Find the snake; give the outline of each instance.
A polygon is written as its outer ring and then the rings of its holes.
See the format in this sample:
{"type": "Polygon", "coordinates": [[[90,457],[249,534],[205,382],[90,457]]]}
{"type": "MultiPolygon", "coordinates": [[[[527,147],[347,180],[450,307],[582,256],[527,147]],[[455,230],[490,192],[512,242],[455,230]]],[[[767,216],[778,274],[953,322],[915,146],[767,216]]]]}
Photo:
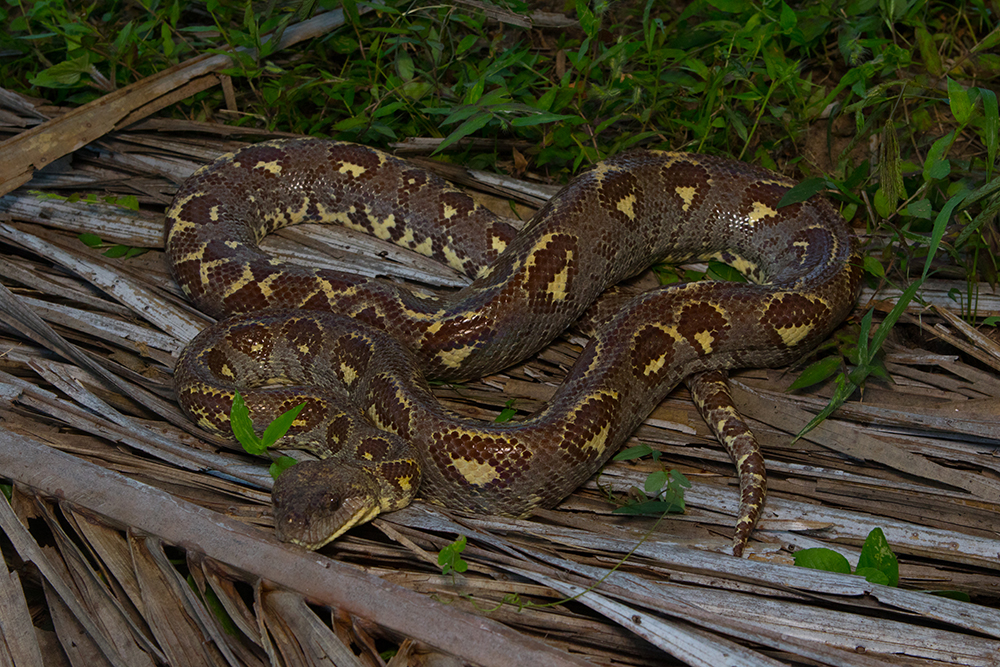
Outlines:
{"type": "Polygon", "coordinates": [[[237,391],[244,397],[258,428],[289,408],[304,405],[282,445],[313,455],[284,471],[274,482],[272,501],[278,539],[316,550],[363,522],[419,499],[457,510],[517,517],[557,504],[600,469],[675,386],[687,381],[695,403],[736,464],[742,490],[732,552],[741,556],[766,498],[766,476],[759,445],[733,403],[725,377],[730,368],[786,366],[808,354],[848,316],[858,295],[861,273],[857,242],[842,215],[822,196],[778,206],[795,182],[758,166],[707,155],[634,149],[598,163],[572,179],[519,230],[432,172],[383,151],[340,141],[307,138],[264,142],[243,148],[199,169],[181,185],[166,213],[166,253],[174,279],[199,310],[220,320],[193,338],[180,355],[174,372],[176,397],[183,411],[202,428],[231,437],[230,408],[237,391]],[[339,224],[435,259],[469,277],[467,286],[442,294],[387,280],[279,260],[261,248],[260,239],[279,228],[302,223],[339,224]],[[561,385],[541,410],[521,420],[499,423],[466,418],[444,407],[433,395],[427,379],[458,381],[488,376],[529,358],[594,309],[611,301],[561,385]],[[664,285],[627,298],[610,299],[601,295],[656,263],[713,260],[725,262],[746,276],[747,282],[701,281],[664,285]]]}

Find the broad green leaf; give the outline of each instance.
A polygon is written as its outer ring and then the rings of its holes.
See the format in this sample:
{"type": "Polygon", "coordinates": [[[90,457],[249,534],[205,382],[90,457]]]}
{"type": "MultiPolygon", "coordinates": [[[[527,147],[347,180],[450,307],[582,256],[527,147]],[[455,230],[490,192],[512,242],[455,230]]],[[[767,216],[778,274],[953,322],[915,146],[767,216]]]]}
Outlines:
{"type": "Polygon", "coordinates": [[[827,189],[830,189],[832,185],[827,179],[820,177],[810,177],[798,183],[786,192],[778,204],[778,208],[805,201],[814,195],[827,189]]]}
{"type": "Polygon", "coordinates": [[[811,548],[797,551],[793,554],[794,562],[796,566],[832,572],[847,574],[851,573],[850,565],[846,558],[838,552],[824,548],[811,548]]]}
{"type": "Polygon", "coordinates": [[[230,412],[230,424],[233,434],[247,452],[253,455],[262,455],[266,449],[256,435],[249,414],[249,410],[239,392],[235,392],[230,412]]]}
{"type": "Polygon", "coordinates": [[[117,244],[106,250],[103,254],[104,256],[115,259],[123,257],[128,252],[129,248],[128,246],[121,244],[117,244]]]}
{"type": "Polygon", "coordinates": [[[841,368],[841,358],[837,356],[830,356],[815,362],[802,371],[798,378],[788,387],[787,391],[791,392],[823,382],[835,374],[841,368]]]}
{"type": "Polygon", "coordinates": [[[870,255],[866,255],[863,260],[863,266],[866,272],[876,277],[881,278],[885,276],[885,269],[879,260],[875,257],[870,255]]]}
{"type": "Polygon", "coordinates": [[[971,118],[972,112],[972,106],[970,102],[968,91],[958,82],[948,77],[947,82],[949,97],[949,103],[953,115],[959,123],[963,126],[967,124],[971,118]]]}
{"type": "Polygon", "coordinates": [[[992,168],[996,161],[998,149],[998,142],[1000,142],[1000,114],[998,114],[998,100],[994,91],[984,88],[980,88],[980,94],[983,104],[984,121],[981,136],[987,149],[988,179],[992,174],[992,168]]]}
{"type": "Polygon", "coordinates": [[[648,475],[644,483],[644,489],[648,495],[657,495],[667,482],[668,478],[667,472],[663,470],[656,470],[648,475]]]}
{"type": "Polygon", "coordinates": [[[886,219],[892,216],[895,211],[895,201],[890,201],[890,198],[886,195],[883,187],[878,187],[873,198],[873,203],[877,213],[881,218],[886,219]]]}
{"type": "Polygon", "coordinates": [[[971,602],[971,598],[969,594],[961,591],[947,590],[927,590],[923,592],[928,594],[964,602],[971,602]]]}
{"type": "Polygon", "coordinates": [[[906,213],[911,216],[929,220],[933,212],[932,205],[929,199],[922,199],[911,202],[906,208],[906,213]]]}
{"type": "Polygon", "coordinates": [[[882,585],[891,585],[889,579],[885,573],[875,568],[869,567],[859,567],[855,571],[856,575],[864,577],[870,583],[882,585]]]}
{"type": "Polygon", "coordinates": [[[941,59],[936,42],[931,34],[922,26],[915,29],[915,35],[920,53],[921,60],[933,76],[940,77],[943,72],[941,59]]]}
{"type": "Polygon", "coordinates": [[[78,237],[79,240],[89,247],[94,248],[100,247],[103,243],[102,239],[97,235],[90,233],[81,233],[78,237]]]}
{"type": "Polygon", "coordinates": [[[954,139],[954,130],[936,140],[929,151],[925,160],[923,172],[924,181],[938,180],[947,177],[951,172],[951,168],[950,161],[944,157],[946,151],[950,146],[954,139]]]}
{"type": "Polygon", "coordinates": [[[479,111],[460,125],[457,129],[452,132],[439,144],[433,153],[438,153],[457,141],[479,130],[492,120],[493,115],[485,111],[479,111]]]}
{"type": "Polygon", "coordinates": [[[676,498],[668,501],[664,500],[657,500],[631,504],[615,508],[612,512],[613,514],[647,516],[657,516],[667,513],[680,513],[684,511],[684,503],[683,499],[676,498]]]}
{"type": "Polygon", "coordinates": [[[613,461],[618,461],[635,460],[650,455],[653,450],[649,445],[643,444],[631,447],[624,450],[613,457],[613,461]]]}
{"type": "Polygon", "coordinates": [[[295,420],[306,404],[302,403],[285,412],[270,423],[265,430],[261,438],[261,443],[265,449],[273,446],[275,442],[285,435],[292,425],[295,420]]]}
{"type": "Polygon", "coordinates": [[[949,199],[942,208],[935,220],[930,242],[928,246],[928,251],[922,276],[926,278],[928,274],[933,260],[945,232],[953,210],[972,192],[967,190],[963,190],[949,199]]]}
{"type": "Polygon", "coordinates": [[[541,112],[517,118],[511,120],[511,125],[515,127],[524,127],[559,121],[572,120],[576,116],[562,114],[558,114],[546,112],[541,112]]]}
{"type": "Polygon", "coordinates": [[[272,462],[269,468],[269,473],[273,479],[277,479],[283,472],[297,463],[296,459],[288,456],[280,456],[272,462]]]}
{"type": "Polygon", "coordinates": [[[887,580],[886,585],[897,586],[899,581],[899,566],[897,557],[892,551],[881,528],[876,527],[869,534],[862,549],[858,563],[858,574],[862,574],[862,568],[872,568],[883,573],[887,580]]]}

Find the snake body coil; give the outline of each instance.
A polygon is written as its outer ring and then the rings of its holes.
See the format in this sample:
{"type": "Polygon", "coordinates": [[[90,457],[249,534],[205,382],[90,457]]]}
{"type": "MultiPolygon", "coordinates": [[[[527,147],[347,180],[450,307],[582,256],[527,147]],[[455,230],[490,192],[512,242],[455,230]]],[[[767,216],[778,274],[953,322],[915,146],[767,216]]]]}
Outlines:
{"type": "Polygon", "coordinates": [[[206,329],[184,351],[175,372],[179,403],[204,427],[228,434],[228,411],[235,389],[245,395],[258,422],[306,401],[296,425],[297,445],[323,458],[294,466],[276,481],[274,496],[279,537],[316,549],[360,521],[406,504],[415,494],[453,508],[514,515],[556,503],[595,472],[678,382],[688,377],[698,405],[737,462],[744,494],[735,551],[740,552],[763,502],[763,460],[712,372],[735,367],[781,365],[795,360],[823,339],[850,312],[861,277],[848,227],[827,202],[818,200],[776,208],[790,181],[745,164],[695,155],[636,151],[607,160],[573,180],[518,233],[437,177],[396,158],[361,146],[313,139],[263,143],[223,157],[187,180],[168,211],[167,250],[176,280],[200,308],[213,315],[247,313],[206,329]],[[461,379],[494,373],[531,355],[574,322],[607,287],[640,272],[653,262],[719,258],[741,271],[756,284],[706,282],[667,286],[637,296],[596,333],[547,407],[526,421],[500,425],[471,421],[449,413],[435,401],[422,377],[461,379]],[[303,222],[333,222],[367,232],[447,263],[475,278],[469,286],[444,297],[420,297],[390,282],[283,263],[262,252],[257,243],[269,231],[303,222]]]}

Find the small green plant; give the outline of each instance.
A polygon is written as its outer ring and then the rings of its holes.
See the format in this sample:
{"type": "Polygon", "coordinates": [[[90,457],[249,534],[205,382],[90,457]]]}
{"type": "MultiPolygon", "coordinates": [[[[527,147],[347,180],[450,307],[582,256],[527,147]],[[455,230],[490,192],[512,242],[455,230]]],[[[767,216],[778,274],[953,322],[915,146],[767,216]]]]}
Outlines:
{"type": "Polygon", "coordinates": [[[511,420],[517,414],[517,410],[513,407],[517,399],[510,399],[506,402],[504,407],[495,419],[494,423],[505,423],[511,420]]]}
{"type": "Polygon", "coordinates": [[[459,535],[455,541],[447,545],[441,549],[438,555],[438,563],[441,568],[442,575],[446,575],[451,572],[462,573],[466,572],[468,568],[468,563],[461,558],[461,554],[467,546],[467,539],[465,535],[459,535]]]}
{"type": "MultiPolygon", "coordinates": [[[[862,549],[855,574],[863,577],[871,583],[897,587],[899,583],[899,566],[898,559],[888,543],[881,528],[875,527],[868,535],[862,549]]],[[[827,548],[811,548],[798,551],[794,554],[795,566],[845,574],[851,574],[850,564],[842,554],[827,548]]],[[[970,596],[962,591],[944,590],[926,590],[925,593],[966,602],[971,600],[970,596]]]]}
{"type": "Polygon", "coordinates": [[[114,259],[120,258],[125,259],[130,259],[148,252],[148,248],[135,247],[122,244],[115,244],[105,243],[100,236],[90,233],[83,233],[77,236],[80,241],[89,247],[95,249],[106,248],[103,254],[105,256],[114,259]]]}
{"type": "MultiPolygon", "coordinates": [[[[888,544],[882,529],[876,527],[868,534],[861,553],[855,574],[865,577],[868,582],[891,586],[898,586],[899,578],[899,569],[898,560],[888,544]]],[[[845,557],[838,552],[825,548],[811,548],[798,551],[794,554],[795,566],[847,574],[851,574],[850,565],[845,557]]]]}
{"type": "MultiPolygon", "coordinates": [[[[240,393],[236,391],[230,413],[230,420],[233,433],[237,440],[249,454],[257,456],[265,455],[268,448],[272,447],[279,439],[285,435],[298,415],[304,407],[305,402],[285,412],[271,422],[264,431],[262,437],[257,436],[245,402],[240,393]]],[[[284,470],[296,463],[294,457],[280,456],[271,465],[269,471],[273,478],[277,478],[284,470]]]]}
{"type": "MultiPolygon", "coordinates": [[[[690,487],[690,481],[679,471],[672,469],[668,471],[664,465],[659,469],[654,471],[647,476],[642,491],[635,489],[635,493],[626,500],[625,504],[612,510],[614,514],[620,514],[654,516],[670,513],[683,513],[685,509],[684,490],[690,487]]],[[[659,464],[662,453],[644,444],[626,449],[615,456],[613,460],[618,461],[633,460],[648,456],[659,464]]]]}

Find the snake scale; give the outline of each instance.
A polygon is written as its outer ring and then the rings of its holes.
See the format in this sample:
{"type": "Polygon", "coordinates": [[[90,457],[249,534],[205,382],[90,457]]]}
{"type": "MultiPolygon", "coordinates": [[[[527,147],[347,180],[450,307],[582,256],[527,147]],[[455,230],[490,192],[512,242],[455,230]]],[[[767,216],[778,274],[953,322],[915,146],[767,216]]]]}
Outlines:
{"type": "Polygon", "coordinates": [[[198,307],[216,317],[231,316],[199,334],[182,353],[174,373],[178,402],[194,421],[215,432],[230,433],[229,410],[236,389],[244,395],[258,424],[304,401],[288,445],[320,457],[294,466],[276,479],[273,498],[278,537],[316,549],[355,525],[420,497],[452,508],[516,516],[559,502],[600,468],[675,385],[687,379],[697,405],[738,466],[742,495],[733,553],[741,554],[765,499],[764,466],[756,442],[730,402],[724,369],[783,365],[796,360],[826,337],[852,309],[861,279],[857,251],[848,226],[828,202],[818,199],[777,208],[792,181],[740,162],[683,153],[632,151],[604,161],[572,180],[518,232],[445,181],[396,157],[359,145],[312,139],[268,142],[245,148],[199,170],[180,188],[167,214],[166,245],[174,277],[198,307]],[[424,378],[463,379],[493,374],[534,354],[578,319],[608,287],[638,274],[654,262],[719,259],[740,270],[751,283],[699,282],[660,287],[627,301],[597,329],[547,407],[525,420],[501,425],[465,419],[439,405],[424,378]],[[258,245],[264,235],[281,227],[306,222],[333,223],[363,231],[446,263],[473,278],[467,287],[443,296],[420,295],[390,281],[289,264],[267,255],[258,245]]]}

